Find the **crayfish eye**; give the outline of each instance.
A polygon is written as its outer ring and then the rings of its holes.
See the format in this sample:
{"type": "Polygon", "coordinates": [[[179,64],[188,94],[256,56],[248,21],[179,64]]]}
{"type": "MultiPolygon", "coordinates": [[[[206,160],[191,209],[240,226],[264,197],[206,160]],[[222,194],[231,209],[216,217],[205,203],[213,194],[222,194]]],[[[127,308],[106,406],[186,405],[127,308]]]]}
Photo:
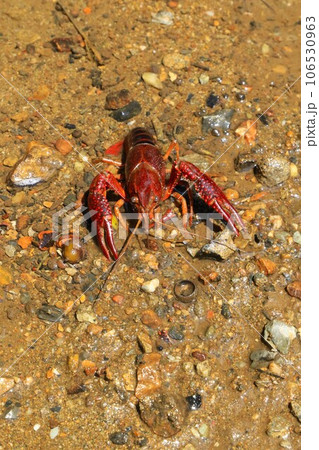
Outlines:
{"type": "Polygon", "coordinates": [[[159,202],[159,198],[160,197],[156,196],[155,195],[154,200],[157,204],[159,202]]]}
{"type": "Polygon", "coordinates": [[[137,196],[133,196],[132,198],[131,196],[131,202],[136,204],[137,202],[138,204],[138,197],[137,196]]]}

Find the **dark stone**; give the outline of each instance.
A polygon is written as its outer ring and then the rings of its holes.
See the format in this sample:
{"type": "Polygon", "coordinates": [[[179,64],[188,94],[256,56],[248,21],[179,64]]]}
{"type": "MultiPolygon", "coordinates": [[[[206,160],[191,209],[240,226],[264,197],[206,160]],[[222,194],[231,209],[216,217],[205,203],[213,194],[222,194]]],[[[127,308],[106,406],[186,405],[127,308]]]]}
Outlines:
{"type": "Polygon", "coordinates": [[[69,123],[65,123],[64,126],[64,128],[69,129],[75,129],[76,127],[76,125],[74,124],[69,123]]]}
{"type": "Polygon", "coordinates": [[[219,96],[212,93],[208,96],[208,97],[206,101],[206,105],[211,108],[212,108],[218,104],[220,99],[219,96]]]}
{"type": "Polygon", "coordinates": [[[197,410],[201,407],[202,403],[202,399],[200,394],[196,393],[196,394],[189,396],[186,397],[186,401],[187,401],[189,409],[192,410],[197,410]]]}
{"type": "Polygon", "coordinates": [[[64,315],[64,311],[56,306],[47,304],[43,304],[41,308],[37,310],[36,314],[39,319],[51,322],[57,322],[61,321],[64,315]]]}
{"type": "Polygon", "coordinates": [[[126,106],[122,108],[116,110],[109,115],[114,119],[119,122],[124,122],[130,119],[139,114],[142,110],[140,103],[136,101],[132,101],[126,106]]]}
{"type": "Polygon", "coordinates": [[[256,165],[257,164],[255,156],[249,153],[243,153],[245,154],[240,154],[235,158],[234,162],[235,170],[238,172],[247,172],[253,169],[256,165]]]}
{"type": "Polygon", "coordinates": [[[168,332],[169,337],[175,340],[182,340],[184,339],[184,335],[183,330],[181,326],[176,325],[171,327],[168,332]]]}
{"type": "Polygon", "coordinates": [[[230,319],[232,317],[229,307],[227,303],[223,303],[222,306],[221,310],[221,314],[227,319],[230,319]]]}
{"type": "Polygon", "coordinates": [[[123,432],[119,431],[120,432],[114,432],[109,435],[109,438],[113,444],[118,445],[125,445],[128,441],[128,436],[127,432],[123,432]]]}
{"type": "Polygon", "coordinates": [[[241,93],[237,93],[236,95],[236,99],[240,101],[244,101],[246,97],[245,94],[241,93]]]}

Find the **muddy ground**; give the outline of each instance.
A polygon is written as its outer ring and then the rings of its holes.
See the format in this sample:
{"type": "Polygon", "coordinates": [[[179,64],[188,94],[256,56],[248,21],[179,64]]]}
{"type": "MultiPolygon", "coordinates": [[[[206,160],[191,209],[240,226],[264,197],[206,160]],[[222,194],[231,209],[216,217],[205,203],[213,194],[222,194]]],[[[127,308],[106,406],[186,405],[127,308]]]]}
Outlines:
{"type": "MultiPolygon", "coordinates": [[[[0,447],[4,449],[41,448],[130,448],[163,449],[299,448],[300,426],[297,415],[300,402],[300,180],[300,90],[299,75],[299,2],[225,1],[221,3],[185,1],[63,1],[63,10],[52,2],[36,0],[1,3],[0,29],[1,53],[0,106],[0,232],[0,310],[1,330],[0,353],[0,447]],[[110,266],[93,238],[84,244],[79,263],[67,262],[67,250],[49,242],[47,250],[40,249],[44,231],[51,231],[53,215],[71,203],[70,212],[86,204],[86,194],[96,171],[90,163],[136,126],[146,127],[154,132],[164,153],[173,137],[179,141],[182,156],[205,169],[225,191],[243,218],[248,232],[229,238],[233,249],[222,262],[210,255],[193,256],[206,243],[204,223],[193,222],[191,242],[166,227],[163,240],[134,237],[120,262],[104,284],[103,275],[110,266]],[[32,140],[51,147],[63,164],[48,181],[28,187],[14,186],[9,177],[32,140]],[[120,116],[105,108],[106,96],[126,88],[130,102],[134,101],[136,115],[123,122],[115,120],[120,116]],[[202,116],[233,108],[229,130],[202,130],[202,116]],[[268,345],[263,339],[264,327],[276,320],[285,324],[287,333],[284,348],[277,342],[268,345]],[[197,285],[196,297],[188,304],[173,295],[176,281],[191,280],[197,285]],[[265,111],[256,124],[256,135],[238,139],[240,125],[254,122],[265,111]],[[157,279],[160,284],[152,293],[145,292],[145,282],[157,279]],[[274,165],[268,164],[272,157],[280,158],[279,178],[274,165]],[[243,153],[247,165],[233,162],[243,153]],[[264,350],[251,358],[253,350],[264,350]],[[152,72],[151,84],[145,73],[152,72]],[[266,175],[259,172],[266,166],[266,175]]],[[[178,204],[166,200],[163,210],[172,207],[180,215],[178,204]]],[[[215,233],[220,233],[226,225],[215,220],[215,233]]],[[[81,239],[89,233],[84,222],[80,228],[81,239]]],[[[35,174],[40,164],[32,161],[35,174]]],[[[116,237],[118,250],[124,243],[116,237]]]]}

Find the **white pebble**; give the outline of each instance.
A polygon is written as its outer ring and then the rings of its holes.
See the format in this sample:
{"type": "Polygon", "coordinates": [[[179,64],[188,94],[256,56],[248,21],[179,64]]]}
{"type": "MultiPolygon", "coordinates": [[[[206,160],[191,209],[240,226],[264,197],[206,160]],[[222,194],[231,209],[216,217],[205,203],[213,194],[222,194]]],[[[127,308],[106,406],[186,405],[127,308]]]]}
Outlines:
{"type": "Polygon", "coordinates": [[[148,293],[153,293],[159,286],[159,280],[156,278],[154,279],[143,283],[142,288],[142,290],[148,293]]]}
{"type": "Polygon", "coordinates": [[[209,76],[206,74],[201,74],[199,78],[200,85],[201,84],[203,85],[208,83],[209,81],[209,76]]]}
{"type": "Polygon", "coordinates": [[[39,424],[35,424],[33,427],[34,430],[37,431],[40,429],[41,425],[39,424]]]}
{"type": "Polygon", "coordinates": [[[58,436],[59,432],[59,427],[56,427],[50,430],[50,437],[51,439],[55,439],[58,436]]]}
{"type": "Polygon", "coordinates": [[[142,77],[146,84],[147,84],[158,89],[162,89],[163,87],[162,83],[158,77],[157,74],[150,72],[146,72],[142,74],[142,77]]]}

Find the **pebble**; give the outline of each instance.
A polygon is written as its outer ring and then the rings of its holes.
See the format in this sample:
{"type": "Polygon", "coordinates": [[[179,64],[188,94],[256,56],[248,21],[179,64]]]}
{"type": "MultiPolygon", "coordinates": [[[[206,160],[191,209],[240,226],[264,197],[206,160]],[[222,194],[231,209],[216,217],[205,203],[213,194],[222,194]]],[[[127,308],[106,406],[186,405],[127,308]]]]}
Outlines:
{"type": "Polygon", "coordinates": [[[77,320],[80,322],[97,323],[97,317],[94,311],[93,310],[91,305],[87,305],[83,304],[78,307],[78,308],[75,315],[76,315],[77,320]]]}
{"type": "Polygon", "coordinates": [[[142,284],[141,288],[144,292],[151,293],[155,292],[155,291],[159,286],[159,279],[155,278],[154,279],[147,281],[142,284]]]}
{"type": "Polygon", "coordinates": [[[144,353],[143,359],[138,367],[137,372],[137,385],[135,391],[135,395],[138,399],[142,399],[143,397],[148,396],[159,390],[162,383],[159,368],[159,364],[161,357],[160,353],[144,353]]]}
{"type": "Polygon", "coordinates": [[[207,360],[200,362],[196,365],[196,370],[199,376],[203,377],[204,378],[208,377],[210,374],[212,369],[209,361],[207,360]]]}
{"type": "Polygon", "coordinates": [[[251,170],[255,167],[257,163],[256,158],[253,154],[249,153],[241,153],[235,158],[234,162],[235,170],[238,172],[247,172],[251,170]]]}
{"type": "Polygon", "coordinates": [[[105,104],[105,109],[110,110],[116,110],[122,108],[123,108],[131,102],[131,98],[129,90],[123,89],[122,90],[114,92],[109,93],[106,97],[105,104]]]}
{"type": "Polygon", "coordinates": [[[50,147],[33,141],[28,144],[26,152],[22,159],[20,159],[7,178],[7,182],[16,186],[22,187],[35,185],[39,183],[47,181],[55,175],[58,169],[62,168],[63,164],[62,156],[54,149],[50,147]]]}
{"type": "Polygon", "coordinates": [[[163,85],[159,78],[157,74],[150,72],[146,72],[142,74],[142,78],[145,82],[147,84],[159,90],[163,88],[163,85]]]}
{"type": "Polygon", "coordinates": [[[139,412],[142,420],[149,426],[153,433],[165,438],[172,437],[182,429],[188,413],[187,403],[184,398],[174,393],[162,391],[146,397],[139,402],[139,412]]]}
{"type": "Polygon", "coordinates": [[[157,327],[161,326],[162,322],[160,318],[154,311],[150,310],[146,310],[142,313],[141,322],[145,325],[153,329],[159,328],[157,327]]]}
{"type": "Polygon", "coordinates": [[[301,245],[301,233],[298,231],[296,231],[293,235],[293,241],[298,244],[301,245]]]}
{"type": "Polygon", "coordinates": [[[229,305],[228,304],[224,302],[222,305],[221,310],[221,312],[222,316],[226,318],[226,319],[230,319],[232,317],[231,312],[229,308],[229,305]]]}
{"type": "Polygon", "coordinates": [[[111,113],[110,116],[114,119],[119,122],[124,122],[130,119],[139,114],[142,110],[140,103],[136,101],[133,101],[129,103],[129,104],[122,108],[116,110],[111,113]]]}
{"type": "Polygon", "coordinates": [[[128,434],[127,432],[117,431],[119,432],[114,432],[109,435],[109,438],[113,444],[118,445],[123,445],[127,444],[128,440],[128,434]]]}
{"type": "Polygon", "coordinates": [[[214,339],[216,335],[216,329],[214,325],[210,325],[207,329],[205,333],[205,337],[208,339],[214,339]]]}
{"type": "Polygon", "coordinates": [[[171,339],[178,340],[180,341],[184,339],[184,327],[183,327],[179,325],[174,325],[168,330],[168,334],[171,339]]]}
{"type": "Polygon", "coordinates": [[[137,337],[138,342],[144,353],[152,353],[152,342],[150,337],[147,333],[143,332],[142,332],[138,334],[137,337]]]}
{"type": "Polygon", "coordinates": [[[17,218],[17,220],[16,227],[17,231],[21,231],[25,229],[28,225],[30,220],[30,216],[28,215],[22,215],[17,218]]]}
{"type": "Polygon", "coordinates": [[[75,372],[78,370],[79,364],[79,354],[69,354],[67,360],[68,367],[71,372],[75,372]]]}
{"type": "Polygon", "coordinates": [[[64,139],[59,139],[54,143],[55,147],[62,155],[66,155],[71,152],[73,148],[71,144],[67,141],[64,139]]]}
{"type": "Polygon", "coordinates": [[[287,285],[287,291],[289,295],[300,299],[301,297],[301,282],[297,280],[297,281],[292,282],[287,285]]]}
{"type": "Polygon", "coordinates": [[[223,129],[221,130],[226,131],[230,128],[231,122],[231,120],[234,114],[234,109],[222,109],[211,115],[207,115],[202,117],[202,130],[205,134],[206,133],[214,129],[223,129]]]}
{"type": "Polygon", "coordinates": [[[3,415],[3,418],[7,420],[15,420],[17,419],[20,412],[20,406],[16,405],[10,405],[5,411],[3,415]]]}
{"type": "Polygon", "coordinates": [[[299,402],[295,401],[291,401],[290,406],[289,404],[292,413],[298,420],[301,424],[301,406],[299,402]]]}
{"type": "Polygon", "coordinates": [[[206,100],[206,105],[211,108],[212,108],[218,104],[220,100],[220,98],[219,96],[214,94],[215,93],[210,93],[206,100]]]}
{"type": "Polygon", "coordinates": [[[276,352],[267,350],[265,349],[260,349],[253,351],[250,355],[250,360],[252,361],[251,366],[254,369],[260,369],[264,367],[268,367],[270,362],[274,360],[277,354],[276,352]]]}
{"type": "Polygon", "coordinates": [[[8,284],[12,283],[12,276],[11,272],[2,266],[0,266],[0,286],[8,285],[8,284]]]}
{"type": "Polygon", "coordinates": [[[223,231],[216,234],[216,238],[209,243],[202,247],[200,252],[204,255],[208,255],[213,258],[219,261],[222,260],[226,260],[235,252],[236,248],[232,239],[232,235],[231,231],[226,227],[223,231]]]}
{"type": "Polygon", "coordinates": [[[0,377],[0,396],[7,392],[8,391],[13,388],[15,383],[13,378],[0,377]]]}
{"type": "Polygon", "coordinates": [[[50,437],[52,440],[56,438],[58,436],[59,432],[59,428],[58,426],[53,428],[50,431],[50,437]]]}
{"type": "Polygon", "coordinates": [[[57,322],[61,321],[64,315],[64,311],[61,309],[53,305],[46,304],[42,304],[42,307],[37,310],[36,314],[39,319],[51,322],[57,322]]]}
{"type": "Polygon", "coordinates": [[[277,438],[282,437],[280,438],[287,437],[289,434],[289,429],[290,425],[289,424],[285,418],[281,416],[277,416],[273,418],[272,418],[267,427],[267,435],[274,438],[277,438]]]}
{"type": "Polygon", "coordinates": [[[254,274],[253,277],[254,284],[258,287],[263,287],[268,284],[268,280],[265,274],[258,272],[254,274]]]}
{"type": "Polygon", "coordinates": [[[255,173],[258,180],[259,181],[267,186],[272,187],[284,182],[290,177],[290,162],[285,158],[281,156],[271,155],[259,158],[258,163],[255,169],[255,173]]]}
{"type": "Polygon", "coordinates": [[[277,269],[277,267],[275,263],[267,258],[260,258],[256,260],[257,264],[257,265],[262,273],[268,276],[272,274],[274,274],[277,269]]]}
{"type": "Polygon", "coordinates": [[[206,74],[201,74],[199,78],[199,80],[200,84],[204,85],[208,83],[209,81],[209,76],[206,74]]]}
{"type": "Polygon", "coordinates": [[[18,205],[22,204],[26,201],[27,197],[25,192],[23,191],[19,191],[21,192],[17,192],[12,198],[12,205],[18,205]]]}
{"type": "Polygon", "coordinates": [[[168,26],[173,25],[174,13],[173,13],[169,11],[160,11],[157,13],[152,13],[152,22],[162,24],[168,26]]]}
{"type": "Polygon", "coordinates": [[[11,258],[15,255],[16,251],[16,247],[12,245],[6,245],[3,247],[6,255],[11,258]]]}
{"type": "Polygon", "coordinates": [[[297,332],[296,328],[292,326],[280,321],[275,319],[267,323],[264,330],[263,336],[265,340],[276,347],[278,351],[284,354],[287,354],[290,346],[292,342],[297,336],[297,332]]]}
{"type": "Polygon", "coordinates": [[[200,394],[196,393],[196,394],[189,396],[186,397],[186,399],[188,406],[190,410],[197,410],[201,407],[202,403],[202,398],[200,394]]]}
{"type": "Polygon", "coordinates": [[[237,190],[229,188],[228,188],[224,190],[224,193],[227,198],[227,199],[231,201],[239,198],[239,192],[237,190]]]}
{"type": "Polygon", "coordinates": [[[86,331],[89,335],[93,336],[100,335],[102,333],[103,329],[103,327],[99,325],[92,323],[90,323],[87,328],[86,331]]]}
{"type": "Polygon", "coordinates": [[[184,69],[190,66],[190,60],[189,56],[180,54],[178,53],[173,53],[169,54],[166,54],[163,58],[163,65],[171,69],[179,70],[184,69]]]}

